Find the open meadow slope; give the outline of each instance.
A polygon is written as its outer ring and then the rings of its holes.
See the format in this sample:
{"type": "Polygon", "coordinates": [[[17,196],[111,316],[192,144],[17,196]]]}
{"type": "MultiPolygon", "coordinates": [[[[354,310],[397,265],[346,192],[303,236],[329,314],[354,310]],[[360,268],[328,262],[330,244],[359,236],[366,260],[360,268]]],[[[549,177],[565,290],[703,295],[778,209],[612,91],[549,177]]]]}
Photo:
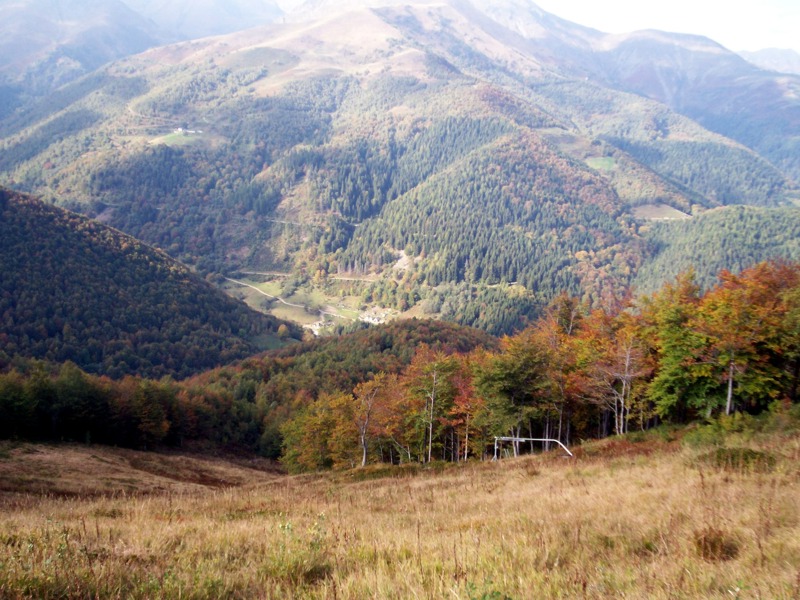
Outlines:
{"type": "Polygon", "coordinates": [[[282,476],[256,465],[228,464],[215,460],[73,446],[64,448],[3,444],[0,454],[0,596],[7,598],[411,598],[797,598],[800,593],[800,444],[794,431],[764,435],[728,434],[724,451],[710,445],[702,428],[677,441],[666,431],[588,444],[577,449],[575,459],[550,454],[446,468],[378,467],[328,475],[282,476]]]}

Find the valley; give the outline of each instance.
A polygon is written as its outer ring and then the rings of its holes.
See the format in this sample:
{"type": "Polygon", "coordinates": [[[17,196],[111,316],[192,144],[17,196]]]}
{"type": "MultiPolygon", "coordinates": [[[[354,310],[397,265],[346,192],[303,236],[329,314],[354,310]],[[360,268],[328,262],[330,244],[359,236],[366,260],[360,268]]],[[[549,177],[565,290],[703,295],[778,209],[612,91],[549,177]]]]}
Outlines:
{"type": "MultiPolygon", "coordinates": [[[[645,276],[658,286],[675,274],[656,268],[661,245],[650,237],[650,217],[691,215],[742,203],[771,209],[793,205],[798,197],[791,147],[799,133],[790,92],[798,83],[789,75],[776,78],[707,41],[642,33],[618,38],[562,21],[530,4],[511,27],[508,8],[419,2],[404,6],[392,2],[306,8],[287,21],[261,25],[238,33],[174,43],[118,60],[17,111],[0,121],[0,182],[95,217],[160,249],[214,280],[244,271],[292,273],[307,297],[317,297],[343,278],[376,280],[357,289],[346,305],[454,317],[431,308],[445,290],[508,302],[496,286],[515,282],[528,294],[521,308],[503,321],[456,318],[496,333],[511,333],[561,291],[600,301],[602,289],[621,294],[645,276]],[[723,73],[706,92],[770,98],[770,124],[754,125],[785,136],[765,150],[719,114],[699,114],[697,102],[670,104],[668,97],[697,97],[710,85],[693,71],[677,75],[686,56],[723,73]],[[673,87],[686,80],[686,90],[647,88],[648,53],[666,46],[679,48],[653,73],[673,87]],[[392,268],[401,252],[413,261],[402,274],[392,268]],[[345,41],[340,34],[355,26],[364,33],[345,41]]],[[[285,306],[277,312],[308,326],[306,310],[285,306]]],[[[794,260],[796,250],[776,243],[771,250],[794,260]]],[[[723,257],[716,267],[734,265],[723,257]]],[[[771,257],[754,253],[751,262],[771,257]]],[[[319,307],[338,305],[322,298],[319,307]]],[[[717,268],[701,273],[708,281],[717,268]]]]}
{"type": "Polygon", "coordinates": [[[608,33],[562,19],[527,0],[17,0],[0,4],[0,598],[557,598],[800,598],[800,76],[791,50],[736,54],[707,37],[654,30],[608,33]]]}

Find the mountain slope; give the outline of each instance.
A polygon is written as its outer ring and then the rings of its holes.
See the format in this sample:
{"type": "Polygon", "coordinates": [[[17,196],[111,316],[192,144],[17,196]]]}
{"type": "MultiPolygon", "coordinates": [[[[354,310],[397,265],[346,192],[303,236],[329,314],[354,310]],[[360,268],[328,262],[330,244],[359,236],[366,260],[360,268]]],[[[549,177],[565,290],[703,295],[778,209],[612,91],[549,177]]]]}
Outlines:
{"type": "Polygon", "coordinates": [[[166,256],[117,231],[23,195],[0,189],[0,318],[1,357],[25,356],[60,362],[71,360],[88,371],[118,377],[128,373],[158,377],[168,374],[181,377],[258,352],[253,342],[257,336],[277,338],[278,321],[247,309],[166,256]]]}
{"type": "Polygon", "coordinates": [[[726,269],[736,273],[755,263],[778,258],[794,261],[800,260],[800,209],[793,207],[771,209],[737,206],[715,209],[690,220],[654,223],[643,235],[652,249],[652,257],[639,271],[634,281],[637,292],[654,293],[665,279],[672,280],[683,272],[694,269],[697,283],[707,290],[719,280],[710,274],[726,269]]]}
{"type": "Polygon", "coordinates": [[[644,31],[624,36],[610,37],[605,41],[604,70],[611,84],[656,100],[689,117],[711,130],[731,138],[760,153],[796,180],[800,180],[800,160],[797,155],[800,144],[800,76],[764,71],[708,39],[653,31],[644,31]]]}
{"type": "Polygon", "coordinates": [[[154,24],[132,10],[119,0],[23,0],[18,2],[0,2],[0,81],[27,94],[37,95],[46,93],[113,60],[140,52],[165,40],[154,24]]]}
{"type": "MultiPolygon", "coordinates": [[[[625,287],[651,255],[634,213],[641,207],[664,204],[690,215],[727,204],[784,205],[796,197],[790,149],[797,131],[790,118],[798,101],[762,86],[763,105],[776,108],[759,115],[754,107],[737,127],[763,130],[772,150],[765,158],[746,137],[731,139],[686,116],[706,91],[739,93],[739,83],[725,79],[742,72],[765,85],[775,79],[707,40],[651,32],[614,37],[564,21],[523,0],[474,5],[464,0],[371,3],[355,0],[345,3],[314,1],[299,8],[289,22],[158,48],[116,63],[5,120],[0,145],[0,180],[62,201],[156,246],[207,273],[239,270],[292,273],[303,283],[334,287],[333,277],[367,280],[358,293],[408,307],[439,296],[440,286],[459,286],[459,296],[470,297],[467,323],[485,322],[485,298],[500,294],[498,284],[518,283],[529,301],[543,302],[562,290],[596,299],[625,287]],[[661,47],[676,46],[658,62],[661,47]]],[[[725,118],[721,107],[696,118],[725,118]]]]}

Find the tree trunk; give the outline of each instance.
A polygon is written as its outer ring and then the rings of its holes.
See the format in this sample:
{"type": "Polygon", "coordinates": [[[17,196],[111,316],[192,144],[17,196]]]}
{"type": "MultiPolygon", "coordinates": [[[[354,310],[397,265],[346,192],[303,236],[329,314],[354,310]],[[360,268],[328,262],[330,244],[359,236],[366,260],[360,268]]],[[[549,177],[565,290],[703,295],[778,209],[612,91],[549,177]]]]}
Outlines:
{"type": "Polygon", "coordinates": [[[465,423],[465,437],[464,458],[465,463],[468,459],[469,434],[469,418],[467,415],[465,423]]]}
{"type": "Polygon", "coordinates": [[[367,463],[367,444],[366,435],[362,433],[361,437],[362,455],[361,467],[365,467],[367,463]]]}
{"type": "MultiPolygon", "coordinates": [[[[550,438],[550,415],[548,414],[545,421],[545,425],[544,436],[543,436],[546,440],[550,438]]],[[[544,445],[544,450],[549,452],[550,448],[550,442],[545,440],[544,445]]]]}
{"type": "Polygon", "coordinates": [[[558,440],[562,442],[562,438],[563,416],[563,406],[559,406],[557,410],[558,410],[559,417],[558,428],[558,440]]]}
{"type": "Polygon", "coordinates": [[[435,370],[433,372],[433,381],[432,390],[430,396],[431,403],[430,404],[429,430],[428,451],[428,458],[427,462],[430,463],[432,458],[432,440],[433,430],[434,408],[436,392],[437,378],[437,374],[435,370]]]}
{"type": "Polygon", "coordinates": [[[726,415],[732,414],[733,408],[733,391],[734,369],[734,361],[732,358],[729,363],[728,383],[727,394],[726,411],[726,415]]]}
{"type": "Polygon", "coordinates": [[[800,359],[796,359],[794,367],[792,383],[789,396],[791,402],[796,403],[798,399],[797,397],[798,389],[798,385],[800,382],[800,359]]]}

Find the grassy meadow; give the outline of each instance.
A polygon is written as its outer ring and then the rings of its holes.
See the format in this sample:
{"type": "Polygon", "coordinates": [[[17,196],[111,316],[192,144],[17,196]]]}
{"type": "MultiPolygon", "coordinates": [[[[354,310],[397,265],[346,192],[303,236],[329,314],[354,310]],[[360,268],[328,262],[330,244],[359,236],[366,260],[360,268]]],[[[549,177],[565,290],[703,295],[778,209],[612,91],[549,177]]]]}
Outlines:
{"type": "Polygon", "coordinates": [[[374,466],[355,471],[291,477],[280,474],[268,462],[236,461],[78,446],[3,445],[0,449],[0,598],[449,598],[482,599],[527,598],[800,598],[800,441],[795,434],[727,437],[724,445],[689,444],[665,432],[606,440],[577,447],[574,460],[551,454],[456,466],[374,466]]]}

